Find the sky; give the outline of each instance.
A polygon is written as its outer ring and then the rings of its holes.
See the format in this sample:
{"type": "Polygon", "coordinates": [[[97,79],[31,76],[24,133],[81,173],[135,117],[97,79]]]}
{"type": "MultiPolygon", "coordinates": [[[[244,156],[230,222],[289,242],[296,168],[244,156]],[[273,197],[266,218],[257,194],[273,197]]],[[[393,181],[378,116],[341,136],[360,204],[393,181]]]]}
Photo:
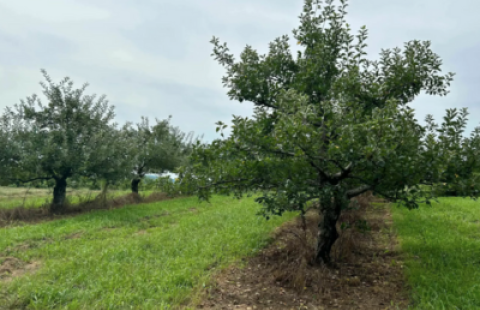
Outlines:
{"type": "MultiPolygon", "coordinates": [[[[128,121],[139,122],[142,115],[163,120],[172,114],[172,124],[185,132],[193,131],[197,135],[204,135],[203,141],[208,142],[221,137],[215,131],[217,120],[231,125],[232,115],[251,116],[253,112],[253,103],[231,101],[221,82],[226,70],[211,57],[213,45],[209,42],[214,35],[227,44],[237,58],[246,45],[250,45],[262,54],[267,53],[269,42],[285,34],[289,35],[294,49],[292,30],[298,27],[304,0],[184,0],[180,1],[154,0],[131,1],[123,0],[0,0],[0,112],[34,93],[43,96],[39,82],[44,80],[39,69],[44,68],[56,84],[66,76],[70,77],[78,88],[88,81],[87,94],[106,95],[109,103],[115,106],[116,120],[120,125],[128,121]]],[[[440,124],[446,109],[468,107],[470,113],[466,136],[480,123],[480,97],[476,94],[480,84],[480,20],[480,0],[350,0],[346,19],[354,34],[365,24],[369,34],[367,51],[369,59],[378,59],[381,49],[401,47],[410,40],[431,40],[431,49],[443,59],[442,72],[456,72],[448,95],[444,97],[421,94],[410,104],[422,124],[426,114],[432,114],[440,124]]]]}

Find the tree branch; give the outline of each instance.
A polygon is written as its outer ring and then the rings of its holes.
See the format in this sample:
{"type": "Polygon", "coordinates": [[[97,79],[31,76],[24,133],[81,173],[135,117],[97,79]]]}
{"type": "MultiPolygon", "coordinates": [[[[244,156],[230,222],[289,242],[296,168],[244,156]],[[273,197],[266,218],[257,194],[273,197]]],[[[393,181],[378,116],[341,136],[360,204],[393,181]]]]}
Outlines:
{"type": "Polygon", "coordinates": [[[368,185],[363,185],[354,189],[348,190],[346,193],[347,198],[349,199],[357,196],[367,191],[372,189],[372,187],[368,185]]]}
{"type": "MultiPolygon", "coordinates": [[[[309,159],[310,160],[307,160],[308,163],[319,172],[323,179],[327,180],[331,180],[331,176],[326,173],[319,167],[317,166],[313,160],[314,159],[315,159],[313,155],[307,153],[305,149],[302,146],[298,145],[297,145],[304,153],[309,159]]],[[[326,161],[325,159],[324,161],[326,161]]]]}
{"type": "Polygon", "coordinates": [[[334,164],[342,170],[341,172],[335,174],[332,178],[336,180],[336,181],[340,181],[348,177],[348,176],[352,170],[353,166],[353,164],[352,162],[347,165],[347,167],[343,168],[337,161],[333,160],[331,161],[335,163],[334,164]]]}
{"type": "Polygon", "coordinates": [[[251,99],[246,101],[252,101],[255,105],[259,106],[263,106],[274,109],[278,109],[279,107],[274,105],[270,103],[267,103],[266,100],[263,99],[259,100],[251,99]]]}

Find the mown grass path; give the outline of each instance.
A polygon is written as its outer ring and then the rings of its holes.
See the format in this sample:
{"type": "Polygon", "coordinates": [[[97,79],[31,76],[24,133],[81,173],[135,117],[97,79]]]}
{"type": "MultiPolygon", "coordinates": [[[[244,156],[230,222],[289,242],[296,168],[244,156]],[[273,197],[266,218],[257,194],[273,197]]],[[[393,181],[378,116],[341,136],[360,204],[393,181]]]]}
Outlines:
{"type": "Polygon", "coordinates": [[[40,267],[36,272],[26,274],[0,283],[0,305],[19,307],[28,305],[28,309],[168,309],[185,301],[194,288],[206,281],[213,270],[227,265],[240,258],[254,254],[268,242],[270,230],[296,215],[287,214],[280,218],[275,217],[268,221],[254,214],[260,206],[251,198],[237,199],[216,196],[212,198],[211,204],[199,203],[196,197],[175,199],[156,203],[137,205],[109,211],[97,211],[71,218],[53,221],[36,225],[31,225],[1,229],[0,257],[16,257],[25,262],[38,262],[40,267]]]}
{"type": "Polygon", "coordinates": [[[467,310],[480,309],[480,201],[458,198],[440,198],[438,203],[433,203],[431,207],[423,205],[419,209],[410,211],[402,208],[392,208],[394,223],[405,259],[405,271],[410,287],[414,309],[458,309],[467,310]]]}

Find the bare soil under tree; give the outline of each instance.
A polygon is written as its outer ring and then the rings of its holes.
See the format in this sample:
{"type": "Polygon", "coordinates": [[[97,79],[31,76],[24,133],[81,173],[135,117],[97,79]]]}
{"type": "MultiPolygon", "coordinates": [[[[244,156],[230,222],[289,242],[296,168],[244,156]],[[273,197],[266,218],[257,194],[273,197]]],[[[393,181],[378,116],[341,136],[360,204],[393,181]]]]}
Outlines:
{"type": "Polygon", "coordinates": [[[392,226],[391,216],[385,204],[377,204],[382,201],[368,194],[357,198],[360,205],[360,209],[343,212],[337,227],[340,237],[333,246],[332,257],[333,267],[327,268],[313,264],[315,239],[319,217],[318,212],[311,210],[306,215],[307,230],[303,229],[302,221],[297,219],[282,226],[274,233],[274,242],[258,255],[244,261],[244,266],[233,266],[216,275],[210,286],[200,292],[201,301],[191,302],[197,309],[308,309],[312,310],[329,309],[405,309],[408,304],[408,297],[403,274],[403,268],[392,226]]]}

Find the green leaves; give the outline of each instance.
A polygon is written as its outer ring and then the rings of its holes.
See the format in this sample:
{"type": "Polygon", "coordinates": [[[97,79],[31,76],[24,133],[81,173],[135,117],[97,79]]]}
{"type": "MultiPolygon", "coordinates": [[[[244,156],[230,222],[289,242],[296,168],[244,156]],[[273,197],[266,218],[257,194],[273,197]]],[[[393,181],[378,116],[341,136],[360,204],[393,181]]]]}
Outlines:
{"type": "Polygon", "coordinates": [[[223,131],[227,126],[228,125],[224,124],[220,121],[215,124],[219,126],[216,128],[216,132],[222,131],[221,132],[221,136],[224,137],[223,131]]]}
{"type": "Polygon", "coordinates": [[[126,140],[124,145],[128,146],[126,153],[128,160],[127,166],[130,168],[129,175],[132,178],[137,178],[141,179],[147,173],[163,173],[167,171],[173,172],[178,167],[183,164],[187,164],[187,160],[193,146],[193,133],[186,134],[177,127],[173,127],[170,123],[171,117],[161,121],[157,119],[155,125],[151,125],[148,118],[142,117],[141,122],[137,124],[135,129],[130,122],[124,126],[122,130],[122,134],[126,140]]]}
{"type": "Polygon", "coordinates": [[[35,94],[11,108],[6,110],[3,116],[2,136],[8,136],[7,148],[12,151],[8,156],[10,161],[15,159],[16,165],[9,165],[8,175],[3,174],[4,178],[27,180],[41,176],[47,178],[57,178],[70,177],[77,173],[95,174],[95,169],[89,164],[96,162],[105,166],[114,154],[112,150],[108,150],[107,146],[112,145],[112,129],[115,125],[110,124],[114,116],[113,107],[109,106],[103,95],[95,102],[95,96],[83,96],[87,83],[80,89],[72,90],[73,84],[68,77],[63,79],[58,85],[53,84],[46,71],[41,70],[49,85],[41,82],[48,104],[44,105],[35,94]]]}
{"type": "Polygon", "coordinates": [[[265,193],[257,201],[264,206],[263,215],[280,214],[286,210],[301,210],[307,201],[319,198],[327,207],[333,195],[338,199],[351,198],[367,190],[372,190],[392,200],[401,201],[409,208],[415,208],[421,199],[432,199],[431,193],[419,190],[418,184],[429,182],[433,184],[452,182],[466,193],[475,183],[466,171],[479,171],[478,158],[480,146],[479,130],[470,140],[461,140],[461,136],[467,112],[447,111],[447,118],[438,132],[432,118],[428,118],[426,127],[419,126],[412,109],[407,106],[422,90],[430,94],[446,95],[454,73],[440,75],[441,58],[430,50],[430,42],[410,41],[402,49],[382,50],[379,61],[368,61],[365,50],[368,31],[363,25],[356,36],[350,34],[350,27],[345,21],[347,1],[340,1],[341,6],[335,7],[332,0],[321,6],[321,1],[306,0],[299,27],[293,31],[294,38],[303,48],[294,61],[289,48],[287,35],[271,41],[268,55],[261,55],[249,45],[245,48],[237,62],[229,52],[226,44],[221,45],[216,37],[212,40],[215,59],[227,69],[227,75],[222,79],[231,99],[252,101],[255,105],[253,118],[234,117],[231,135],[225,139],[222,131],[226,125],[218,121],[216,129],[224,139],[193,148],[192,165],[185,168],[185,182],[195,187],[199,196],[207,199],[212,192],[240,195],[254,190],[265,193]],[[455,180],[445,177],[456,175],[455,180]]]}
{"type": "Polygon", "coordinates": [[[67,76],[59,84],[55,85],[47,74],[45,70],[41,70],[48,84],[41,83],[48,104],[43,104],[35,94],[11,108],[7,108],[1,118],[0,137],[7,152],[0,152],[0,178],[9,183],[23,183],[38,180],[55,180],[55,184],[53,210],[63,206],[67,179],[85,177],[96,179],[104,179],[111,183],[126,172],[122,161],[123,157],[122,145],[116,130],[116,124],[112,123],[114,115],[113,106],[109,106],[103,95],[95,102],[95,95],[89,96],[83,95],[88,84],[79,89],[73,90],[73,83],[67,76]]]}

